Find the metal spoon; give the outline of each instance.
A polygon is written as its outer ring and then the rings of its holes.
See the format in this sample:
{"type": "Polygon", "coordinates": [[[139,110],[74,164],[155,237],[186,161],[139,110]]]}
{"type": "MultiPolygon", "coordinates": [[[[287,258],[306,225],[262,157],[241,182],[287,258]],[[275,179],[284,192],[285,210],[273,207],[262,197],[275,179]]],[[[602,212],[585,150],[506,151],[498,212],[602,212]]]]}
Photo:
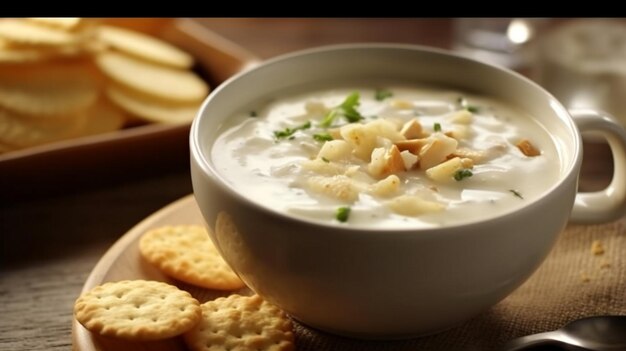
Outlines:
{"type": "Polygon", "coordinates": [[[574,346],[584,350],[601,351],[626,351],[626,316],[597,316],[580,319],[569,323],[560,329],[553,331],[526,336],[515,339],[505,345],[504,350],[511,351],[522,350],[530,346],[549,345],[559,344],[565,346],[574,346]]]}

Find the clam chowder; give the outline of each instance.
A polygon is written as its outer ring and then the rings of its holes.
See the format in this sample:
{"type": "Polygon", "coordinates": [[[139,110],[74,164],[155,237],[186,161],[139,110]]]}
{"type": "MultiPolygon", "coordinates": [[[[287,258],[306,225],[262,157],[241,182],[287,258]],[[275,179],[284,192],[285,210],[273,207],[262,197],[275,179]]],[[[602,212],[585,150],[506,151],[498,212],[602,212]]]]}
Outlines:
{"type": "Polygon", "coordinates": [[[404,85],[364,86],[322,89],[289,95],[258,105],[231,117],[220,131],[220,136],[212,147],[211,157],[219,173],[239,192],[258,204],[295,217],[344,225],[377,228],[422,228],[461,224],[492,217],[518,209],[542,195],[559,177],[559,155],[550,136],[541,125],[521,109],[490,98],[454,91],[404,85]]]}

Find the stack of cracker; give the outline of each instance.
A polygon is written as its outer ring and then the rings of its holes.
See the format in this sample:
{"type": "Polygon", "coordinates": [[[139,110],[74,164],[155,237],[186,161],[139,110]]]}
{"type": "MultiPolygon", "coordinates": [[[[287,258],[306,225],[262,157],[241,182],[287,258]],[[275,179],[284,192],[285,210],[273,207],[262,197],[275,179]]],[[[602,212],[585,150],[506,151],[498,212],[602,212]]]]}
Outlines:
{"type": "Polygon", "coordinates": [[[189,123],[209,91],[208,85],[191,69],[195,61],[190,55],[166,42],[139,32],[103,24],[98,20],[74,18],[30,18],[26,19],[0,19],[0,153],[70,138],[114,131],[124,127],[144,123],[189,123]]]}
{"type": "MultiPolygon", "coordinates": [[[[200,304],[190,293],[172,285],[161,282],[141,280],[128,280],[106,283],[83,294],[75,303],[74,312],[76,319],[87,329],[100,335],[133,341],[151,341],[181,336],[189,349],[195,351],[237,350],[242,351],[286,351],[294,349],[294,337],[291,321],[281,309],[263,300],[259,295],[243,296],[235,293],[200,304]]],[[[139,246],[142,257],[174,279],[206,288],[232,291],[246,286],[222,258],[202,226],[169,226],[150,230],[142,236],[139,246]]]]}

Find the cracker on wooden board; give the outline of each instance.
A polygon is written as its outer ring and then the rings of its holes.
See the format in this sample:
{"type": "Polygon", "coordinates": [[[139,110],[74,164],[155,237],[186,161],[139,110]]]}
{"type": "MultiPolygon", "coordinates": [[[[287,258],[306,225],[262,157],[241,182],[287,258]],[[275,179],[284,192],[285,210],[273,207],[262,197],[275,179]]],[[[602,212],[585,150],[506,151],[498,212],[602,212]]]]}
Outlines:
{"type": "Polygon", "coordinates": [[[244,287],[245,285],[223,259],[209,237],[205,227],[194,225],[187,226],[168,226],[152,229],[145,233],[140,240],[139,247],[141,254],[147,261],[156,266],[166,274],[178,280],[206,288],[220,290],[235,290],[244,287]]]}
{"type": "Polygon", "coordinates": [[[201,310],[199,302],[188,293],[174,286],[161,282],[141,280],[124,280],[126,281],[111,282],[98,286],[80,296],[74,304],[74,314],[76,318],[84,327],[92,332],[107,336],[136,341],[153,340],[160,340],[179,335],[191,329],[201,319],[201,310]]]}
{"type": "Polygon", "coordinates": [[[207,302],[201,305],[202,309],[202,319],[196,326],[183,335],[186,344],[193,351],[217,351],[226,350],[249,351],[287,351],[294,350],[294,338],[291,321],[281,309],[265,301],[258,295],[251,296],[232,295],[207,302]]]}

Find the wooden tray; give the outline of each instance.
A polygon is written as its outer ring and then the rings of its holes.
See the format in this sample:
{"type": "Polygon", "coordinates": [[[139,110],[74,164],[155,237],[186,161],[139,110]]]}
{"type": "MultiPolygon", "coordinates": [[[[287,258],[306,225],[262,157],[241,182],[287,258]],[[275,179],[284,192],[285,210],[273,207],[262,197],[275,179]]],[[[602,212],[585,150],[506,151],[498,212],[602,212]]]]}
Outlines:
{"type": "MultiPolygon", "coordinates": [[[[90,274],[83,287],[83,292],[103,283],[128,279],[141,279],[163,281],[177,286],[188,291],[201,302],[233,293],[204,289],[172,280],[144,261],[140,255],[138,247],[138,242],[142,234],[152,228],[168,225],[203,224],[203,219],[192,194],[155,213],[138,224],[116,242],[99,261],[90,274]]],[[[72,326],[73,351],[188,351],[180,337],[154,342],[130,342],[99,336],[91,333],[74,319],[72,326]]],[[[236,292],[242,294],[251,294],[250,290],[245,288],[236,292]]]]}
{"type": "MultiPolygon", "coordinates": [[[[66,192],[94,184],[150,174],[166,169],[180,169],[188,167],[189,154],[188,147],[188,134],[190,125],[180,125],[174,126],[150,124],[98,135],[72,139],[11,152],[0,155],[0,184],[4,201],[38,197],[43,195],[66,192]]],[[[113,19],[112,23],[134,27],[153,34],[174,44],[193,55],[196,59],[200,69],[207,78],[212,89],[234,74],[259,61],[256,57],[244,49],[214,33],[204,26],[191,19],[113,19]]]]}

